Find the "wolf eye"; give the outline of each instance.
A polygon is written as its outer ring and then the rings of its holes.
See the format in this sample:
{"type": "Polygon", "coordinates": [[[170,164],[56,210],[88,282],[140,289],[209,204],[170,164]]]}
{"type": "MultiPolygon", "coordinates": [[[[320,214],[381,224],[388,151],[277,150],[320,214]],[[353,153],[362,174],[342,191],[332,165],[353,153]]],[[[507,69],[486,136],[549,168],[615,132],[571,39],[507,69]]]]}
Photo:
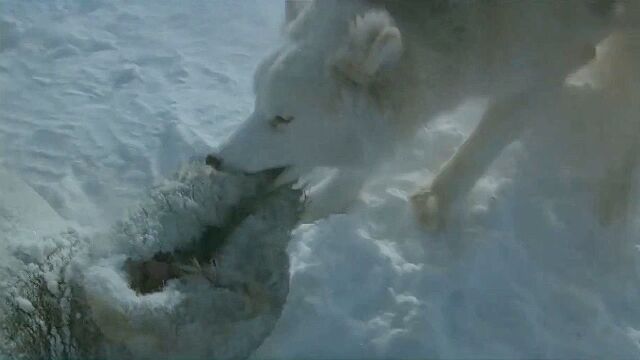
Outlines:
{"type": "Polygon", "coordinates": [[[269,123],[272,128],[278,128],[282,125],[286,125],[290,123],[294,120],[294,116],[287,116],[285,117],[278,115],[271,119],[269,123]]]}

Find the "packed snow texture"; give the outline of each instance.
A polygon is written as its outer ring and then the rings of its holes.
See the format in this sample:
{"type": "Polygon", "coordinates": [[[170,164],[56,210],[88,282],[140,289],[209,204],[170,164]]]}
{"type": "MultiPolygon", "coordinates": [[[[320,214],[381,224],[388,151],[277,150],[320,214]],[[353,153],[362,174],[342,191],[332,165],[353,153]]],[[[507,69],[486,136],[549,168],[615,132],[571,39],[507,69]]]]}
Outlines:
{"type": "MultiPolygon", "coordinates": [[[[289,260],[286,249],[302,209],[300,191],[284,187],[271,190],[272,176],[261,174],[249,176],[221,173],[202,163],[186,166],[172,179],[153,189],[147,198],[109,232],[84,237],[71,230],[34,240],[53,243],[44,255],[18,243],[11,253],[15,259],[11,267],[0,266],[0,348],[14,358],[39,359],[135,358],[216,359],[247,358],[271,332],[281,314],[289,289],[289,260]],[[158,288],[139,291],[141,279],[134,272],[151,259],[158,275],[162,267],[172,267],[175,274],[158,288]],[[136,270],[131,263],[142,264],[136,270]],[[162,253],[165,259],[155,258],[162,253]]],[[[0,176],[0,184],[10,183],[12,178],[0,176]]],[[[2,237],[3,243],[9,243],[14,239],[2,237]]],[[[42,200],[30,204],[44,207],[42,200]]]]}
{"type": "MultiPolygon", "coordinates": [[[[533,132],[528,140],[511,145],[458,208],[446,231],[436,234],[425,233],[415,222],[407,197],[428,180],[467,135],[484,109],[482,101],[470,101],[452,114],[445,114],[422,130],[372,177],[351,212],[297,227],[289,251],[291,262],[290,293],[282,315],[271,336],[255,353],[253,358],[636,358],[640,355],[639,255],[636,249],[640,210],[632,201],[628,218],[609,227],[601,227],[593,211],[593,196],[587,175],[578,183],[564,172],[573,154],[539,139],[562,139],[571,129],[561,127],[533,132]]],[[[24,179],[49,205],[41,211],[57,213],[60,222],[71,222],[95,229],[110,224],[156,180],[174,171],[183,160],[219,145],[252,109],[251,78],[255,65],[278,40],[284,8],[280,1],[102,1],[27,1],[5,0],[0,15],[0,162],[24,179]]],[[[21,213],[34,219],[0,219],[0,226],[15,228],[38,223],[28,208],[21,213]]],[[[594,141],[578,151],[607,154],[603,144],[594,141]]],[[[29,237],[20,229],[10,241],[27,243],[29,237]]],[[[637,197],[637,179],[630,199],[637,197]]],[[[19,201],[1,206],[22,206],[19,201]]]]}

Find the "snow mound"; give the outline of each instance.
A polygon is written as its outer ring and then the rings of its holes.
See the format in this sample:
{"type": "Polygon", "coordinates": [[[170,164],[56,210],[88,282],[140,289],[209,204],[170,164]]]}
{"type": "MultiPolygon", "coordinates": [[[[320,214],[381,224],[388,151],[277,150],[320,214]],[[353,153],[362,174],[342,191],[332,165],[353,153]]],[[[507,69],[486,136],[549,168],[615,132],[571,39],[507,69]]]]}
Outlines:
{"type": "MultiPolygon", "coordinates": [[[[407,198],[433,175],[429,170],[441,163],[473,126],[483,109],[477,102],[470,104],[440,119],[399,152],[368,183],[354,208],[347,214],[334,215],[313,224],[301,225],[296,229],[289,249],[291,256],[291,289],[286,307],[276,328],[252,358],[297,359],[301,358],[382,359],[415,358],[471,359],[576,358],[638,358],[640,318],[636,299],[640,298],[640,257],[638,253],[639,203],[631,205],[628,222],[601,226],[594,210],[596,191],[584,191],[597,183],[597,177],[586,177],[581,187],[558,170],[577,165],[572,152],[558,152],[556,147],[538,145],[555,130],[554,136],[571,138],[560,126],[546,126],[505,150],[465,200],[457,205],[448,227],[439,234],[424,232],[416,222],[407,198]]],[[[601,142],[585,142],[583,151],[612,154],[611,149],[601,142]]],[[[634,195],[640,187],[640,179],[635,178],[634,195]]]]}
{"type": "Polygon", "coordinates": [[[41,258],[16,248],[13,255],[22,266],[0,269],[3,273],[1,320],[3,325],[0,343],[4,351],[14,356],[32,358],[244,358],[250,355],[270,333],[280,315],[289,290],[289,260],[285,249],[301,209],[300,192],[286,187],[271,189],[272,175],[264,173],[249,176],[223,173],[206,166],[192,164],[180,171],[177,176],[152,190],[148,198],[108,233],[86,236],[70,230],[50,237],[41,244],[55,243],[41,258]]]}

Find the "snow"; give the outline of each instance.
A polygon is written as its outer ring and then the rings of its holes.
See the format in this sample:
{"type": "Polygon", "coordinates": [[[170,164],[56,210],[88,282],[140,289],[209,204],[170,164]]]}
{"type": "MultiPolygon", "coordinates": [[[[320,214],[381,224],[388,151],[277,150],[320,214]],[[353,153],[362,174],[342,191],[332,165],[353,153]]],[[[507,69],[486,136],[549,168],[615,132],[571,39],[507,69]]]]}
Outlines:
{"type": "MultiPolygon", "coordinates": [[[[628,221],[603,228],[592,213],[591,197],[559,175],[563,165],[563,150],[524,142],[510,146],[460,207],[446,231],[436,235],[423,231],[415,221],[406,197],[427,181],[462,141],[482,112],[483,102],[471,101],[454,113],[447,114],[425,128],[370,180],[352,211],[297,227],[290,245],[291,279],[289,296],[275,330],[252,358],[637,358],[640,353],[639,262],[637,240],[640,210],[634,203],[628,221]]],[[[280,1],[260,0],[174,1],[22,1],[4,1],[0,18],[0,165],[7,169],[0,172],[0,261],[10,267],[9,249],[37,258],[56,245],[48,235],[72,225],[90,232],[104,229],[123,217],[123,210],[140,200],[150,186],[177,170],[181,163],[220,144],[252,110],[251,80],[256,64],[278,40],[284,8],[280,1]]],[[[15,298],[21,308],[30,309],[25,299],[15,298]]],[[[48,279],[46,286],[55,289],[55,279],[48,279]]]]}
{"type": "MultiPolygon", "coordinates": [[[[432,174],[428,171],[414,172],[421,164],[438,163],[436,156],[449,156],[426,150],[425,145],[439,147],[452,143],[469,129],[468,117],[477,117],[480,104],[470,103],[418,135],[414,144],[397,155],[401,162],[389,162],[368,185],[357,207],[348,214],[333,216],[316,224],[299,226],[291,246],[292,280],[288,303],[276,330],[254,357],[299,358],[578,358],[598,357],[635,358],[639,350],[633,335],[640,319],[636,304],[638,293],[637,223],[608,229],[598,226],[588,196],[559,186],[566,180],[553,173],[554,166],[536,168],[538,178],[548,178],[550,183],[543,187],[528,178],[530,169],[516,163],[524,154],[523,144],[511,146],[469,196],[468,210],[457,209],[458,220],[443,233],[435,236],[425,234],[414,221],[406,200],[418,183],[432,174]],[[457,132],[451,132],[451,124],[457,124],[457,132]]],[[[554,149],[539,149],[539,155],[550,163],[562,161],[554,149]]]]}
{"type": "Polygon", "coordinates": [[[5,165],[22,177],[64,217],[92,227],[99,223],[105,227],[120,218],[123,204],[132,204],[155,181],[176,171],[181,163],[223,140],[250,111],[252,72],[257,63],[278,36],[283,7],[262,0],[237,2],[228,0],[212,2],[192,0],[177,5],[170,1],[138,2],[96,0],[92,1],[4,1],[1,16],[0,97],[0,152],[5,165]]]}

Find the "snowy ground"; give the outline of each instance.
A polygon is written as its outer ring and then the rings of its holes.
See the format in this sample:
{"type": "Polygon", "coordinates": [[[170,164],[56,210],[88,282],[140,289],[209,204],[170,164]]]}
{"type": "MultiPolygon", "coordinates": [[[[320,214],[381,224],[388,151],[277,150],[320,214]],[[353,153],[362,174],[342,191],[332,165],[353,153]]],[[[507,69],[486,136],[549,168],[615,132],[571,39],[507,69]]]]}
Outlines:
{"type": "MultiPolygon", "coordinates": [[[[636,247],[639,210],[635,207],[628,223],[602,229],[592,214],[589,195],[563,182],[556,171],[563,158],[553,149],[528,149],[523,144],[511,146],[480,183],[447,231],[436,236],[421,231],[412,218],[406,197],[452,153],[481,113],[481,103],[470,103],[427,127],[370,181],[353,211],[297,228],[290,249],[293,269],[288,303],[274,332],[253,357],[258,358],[387,358],[391,357],[490,358],[637,358],[640,354],[640,269],[636,247]],[[524,162],[532,157],[548,160],[540,163],[524,162]]],[[[70,223],[94,230],[108,226],[153,183],[176,170],[181,162],[220,144],[252,108],[251,77],[256,64],[277,41],[284,7],[279,0],[108,1],[104,0],[68,1],[5,0],[0,9],[0,165],[23,180],[51,206],[34,214],[52,219],[51,210],[70,223]]],[[[17,234],[7,241],[19,241],[22,232],[0,223],[0,231],[17,234]]]]}
{"type": "Polygon", "coordinates": [[[215,146],[251,111],[251,81],[253,70],[260,58],[277,39],[282,9],[269,1],[186,1],[179,4],[168,1],[141,2],[85,0],[79,1],[5,1],[2,6],[0,25],[2,55],[0,59],[0,150],[4,164],[19,174],[64,217],[93,227],[98,222],[106,224],[119,217],[123,205],[136,199],[137,195],[160,177],[173,172],[182,161],[210,146],[215,146]]]}

